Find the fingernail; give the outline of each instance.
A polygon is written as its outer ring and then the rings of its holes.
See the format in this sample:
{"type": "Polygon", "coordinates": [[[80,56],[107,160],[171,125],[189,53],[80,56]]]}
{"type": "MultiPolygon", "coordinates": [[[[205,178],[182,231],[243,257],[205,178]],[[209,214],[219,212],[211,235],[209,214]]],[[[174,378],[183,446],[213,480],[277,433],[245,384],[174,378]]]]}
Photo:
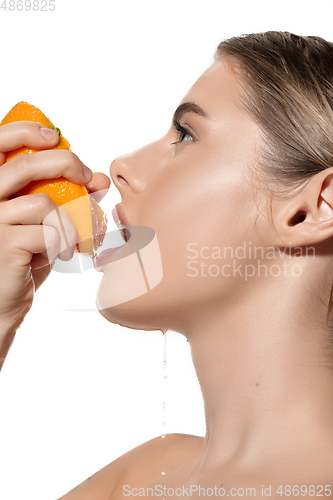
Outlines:
{"type": "Polygon", "coordinates": [[[91,180],[92,176],[92,172],[87,166],[83,165],[83,173],[84,177],[88,180],[91,180]]]}
{"type": "Polygon", "coordinates": [[[41,127],[40,130],[42,136],[47,140],[51,140],[55,138],[55,136],[57,136],[59,135],[57,131],[51,129],[46,127],[41,127]]]}

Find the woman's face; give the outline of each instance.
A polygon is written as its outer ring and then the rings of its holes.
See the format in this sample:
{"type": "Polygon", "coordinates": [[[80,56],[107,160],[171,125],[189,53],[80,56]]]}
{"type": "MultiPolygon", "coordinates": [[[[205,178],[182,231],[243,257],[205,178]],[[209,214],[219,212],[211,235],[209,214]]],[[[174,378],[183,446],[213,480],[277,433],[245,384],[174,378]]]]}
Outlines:
{"type": "Polygon", "coordinates": [[[132,153],[115,159],[110,166],[111,178],[122,195],[122,204],[128,219],[130,226],[148,226],[156,232],[163,270],[163,277],[159,284],[147,292],[129,301],[107,308],[107,295],[122,284],[107,265],[103,269],[104,274],[97,296],[97,305],[102,315],[112,322],[133,328],[146,330],[169,329],[182,333],[204,320],[204,314],[214,314],[214,308],[229,307],[250,284],[233,268],[231,251],[224,256],[225,247],[231,247],[234,253],[247,242],[254,244],[259,242],[254,223],[258,212],[254,189],[251,183],[249,167],[256,161],[256,150],[260,147],[261,139],[258,127],[242,109],[238,101],[241,90],[225,61],[219,59],[195,83],[181,102],[176,118],[184,131],[179,132],[173,125],[164,137],[132,153]]]}

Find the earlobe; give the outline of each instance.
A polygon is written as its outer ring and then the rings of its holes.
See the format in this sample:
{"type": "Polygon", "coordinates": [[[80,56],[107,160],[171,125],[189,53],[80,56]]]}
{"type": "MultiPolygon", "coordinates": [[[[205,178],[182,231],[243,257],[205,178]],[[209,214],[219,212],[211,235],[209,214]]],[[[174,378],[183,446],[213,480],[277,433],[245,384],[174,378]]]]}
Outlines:
{"type": "Polygon", "coordinates": [[[274,226],[280,238],[290,247],[312,245],[327,240],[333,236],[333,168],[329,168],[313,176],[301,190],[292,197],[287,199],[272,202],[272,211],[274,226]]]}

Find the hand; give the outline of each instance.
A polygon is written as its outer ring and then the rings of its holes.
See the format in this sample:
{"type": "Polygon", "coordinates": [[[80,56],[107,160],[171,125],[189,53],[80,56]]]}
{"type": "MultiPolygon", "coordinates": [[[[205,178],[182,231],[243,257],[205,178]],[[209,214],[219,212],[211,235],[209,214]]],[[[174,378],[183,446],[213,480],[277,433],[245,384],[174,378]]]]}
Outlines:
{"type": "MultiPolygon", "coordinates": [[[[111,183],[110,179],[104,173],[98,172],[94,172],[92,179],[89,183],[85,185],[90,195],[95,198],[96,201],[99,202],[103,199],[109,188],[111,183]]],[[[47,264],[49,265],[36,269],[32,269],[32,274],[35,285],[35,290],[37,290],[40,286],[43,283],[50,273],[53,265],[47,264]]]]}
{"type": "Polygon", "coordinates": [[[77,231],[70,217],[47,195],[43,193],[26,195],[11,199],[11,195],[17,192],[33,180],[64,177],[73,182],[86,185],[90,193],[110,187],[110,180],[103,173],[91,175],[89,179],[83,176],[83,164],[75,154],[66,150],[46,150],[58,144],[59,136],[55,130],[52,138],[45,139],[42,134],[43,130],[51,130],[33,122],[15,122],[0,127],[0,297],[0,325],[6,325],[6,329],[16,330],[23,320],[32,305],[35,291],[50,273],[51,268],[49,256],[58,257],[63,260],[68,260],[72,257],[77,239],[77,231]],[[37,153],[20,155],[4,164],[4,153],[23,146],[41,150],[37,153]],[[68,249],[55,211],[56,207],[60,210],[69,247],[68,249]],[[47,215],[47,226],[41,224],[47,215]]]}

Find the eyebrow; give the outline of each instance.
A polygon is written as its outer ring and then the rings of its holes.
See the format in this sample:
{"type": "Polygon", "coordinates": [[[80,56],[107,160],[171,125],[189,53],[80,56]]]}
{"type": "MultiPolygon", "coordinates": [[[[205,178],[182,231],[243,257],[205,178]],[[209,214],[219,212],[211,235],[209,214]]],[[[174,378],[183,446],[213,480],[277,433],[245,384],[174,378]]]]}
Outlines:
{"type": "Polygon", "coordinates": [[[182,116],[187,112],[193,112],[202,116],[207,117],[207,113],[198,105],[193,102],[186,102],[179,105],[174,114],[172,120],[174,125],[178,122],[179,122],[182,116]]]}

